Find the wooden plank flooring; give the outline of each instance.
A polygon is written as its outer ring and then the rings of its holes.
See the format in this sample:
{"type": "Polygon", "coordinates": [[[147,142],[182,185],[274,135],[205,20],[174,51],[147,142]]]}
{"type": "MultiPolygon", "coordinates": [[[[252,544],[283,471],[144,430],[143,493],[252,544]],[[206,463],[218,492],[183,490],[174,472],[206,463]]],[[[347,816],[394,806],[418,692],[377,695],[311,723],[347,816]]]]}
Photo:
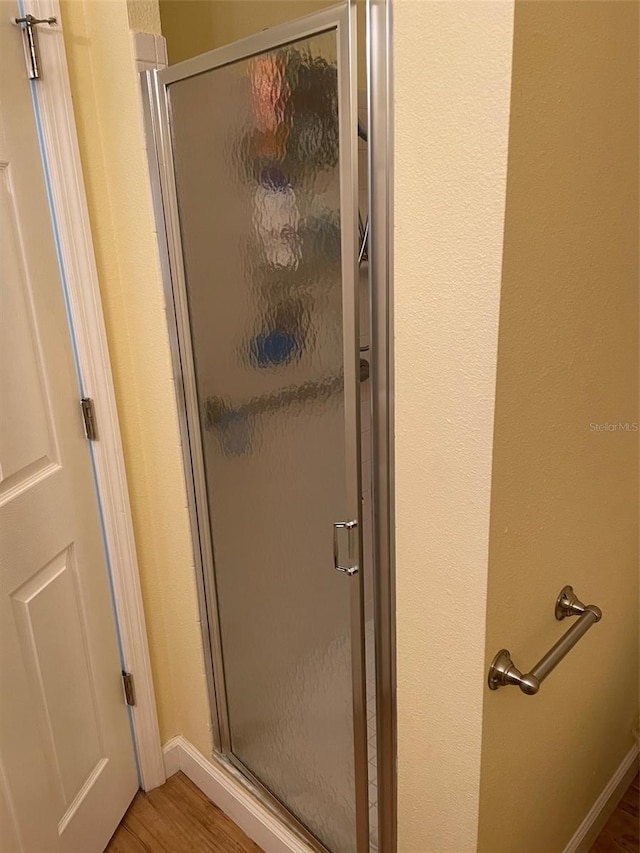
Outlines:
{"type": "Polygon", "coordinates": [[[591,853],[637,853],[640,849],[639,814],[640,790],[640,773],[634,780],[615,810],[591,849],[591,853]]]}
{"type": "MultiPolygon", "coordinates": [[[[138,793],[104,853],[264,853],[261,849],[252,841],[185,776],[179,772],[169,778],[164,785],[148,793],[138,793]]],[[[591,853],[637,853],[640,849],[639,822],[640,774],[634,780],[591,849],[591,853]]]]}
{"type": "Polygon", "coordinates": [[[136,796],[109,844],[106,853],[263,853],[261,849],[252,841],[183,774],[179,772],[169,778],[164,785],[148,793],[139,792],[136,796]]]}

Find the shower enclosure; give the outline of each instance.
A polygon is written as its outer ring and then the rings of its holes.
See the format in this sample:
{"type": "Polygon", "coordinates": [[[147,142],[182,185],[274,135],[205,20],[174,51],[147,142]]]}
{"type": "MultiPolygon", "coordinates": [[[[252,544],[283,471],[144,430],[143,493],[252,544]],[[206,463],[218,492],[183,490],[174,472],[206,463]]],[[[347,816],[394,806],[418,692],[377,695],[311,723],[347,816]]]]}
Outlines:
{"type": "MultiPolygon", "coordinates": [[[[339,853],[365,853],[378,847],[378,754],[386,756],[388,780],[392,780],[392,648],[382,635],[390,626],[390,572],[381,573],[380,532],[388,538],[388,461],[375,439],[388,425],[388,380],[382,369],[372,399],[385,417],[380,431],[374,428],[373,463],[386,474],[373,519],[369,379],[360,357],[369,349],[369,257],[375,258],[375,216],[366,252],[361,244],[369,223],[368,197],[358,174],[358,135],[368,138],[366,101],[359,114],[355,3],[343,3],[147,75],[143,86],[164,265],[197,561],[216,750],[313,848],[339,853]],[[374,538],[379,579],[374,579],[374,538]]],[[[393,788],[379,808],[388,820],[393,808],[393,788]]],[[[387,25],[374,2],[371,22],[378,14],[380,32],[387,25]]],[[[386,332],[376,352],[386,364],[386,332]]]]}

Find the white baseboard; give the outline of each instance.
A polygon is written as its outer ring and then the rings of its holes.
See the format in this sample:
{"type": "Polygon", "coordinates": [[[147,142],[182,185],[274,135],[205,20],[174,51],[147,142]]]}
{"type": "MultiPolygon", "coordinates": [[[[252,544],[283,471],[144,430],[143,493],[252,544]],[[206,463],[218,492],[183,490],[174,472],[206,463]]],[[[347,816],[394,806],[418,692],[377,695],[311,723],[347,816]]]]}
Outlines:
{"type": "Polygon", "coordinates": [[[168,778],[176,773],[180,770],[180,746],[183,739],[180,735],[169,740],[163,747],[164,764],[166,776],[168,778]]]}
{"type": "Polygon", "coordinates": [[[566,847],[563,853],[587,853],[634,777],[638,770],[638,762],[639,746],[636,742],[602,792],[566,847]]]}
{"type": "Polygon", "coordinates": [[[284,826],[265,804],[247,788],[236,771],[221,762],[205,758],[191,743],[180,735],[169,740],[163,747],[166,774],[167,778],[180,770],[217,806],[259,846],[267,853],[312,853],[311,848],[291,830],[284,826]]]}

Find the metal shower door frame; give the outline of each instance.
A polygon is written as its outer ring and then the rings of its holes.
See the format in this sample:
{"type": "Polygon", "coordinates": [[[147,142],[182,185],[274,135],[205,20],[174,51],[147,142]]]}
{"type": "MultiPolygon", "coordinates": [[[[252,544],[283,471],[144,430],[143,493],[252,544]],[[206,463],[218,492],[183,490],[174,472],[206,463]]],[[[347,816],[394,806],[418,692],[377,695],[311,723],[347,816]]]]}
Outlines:
{"type": "MultiPolygon", "coordinates": [[[[315,35],[336,31],[338,74],[343,319],[346,497],[349,519],[357,519],[358,565],[362,557],[359,360],[358,241],[357,80],[355,0],[346,0],[340,4],[269,29],[159,71],[142,74],[143,104],[148,134],[154,204],[159,223],[164,221],[165,231],[159,241],[168,317],[188,494],[207,675],[213,721],[215,747],[257,787],[259,793],[290,823],[291,813],[232,752],[214,564],[200,424],[172,150],[167,87],[174,83],[315,35]]],[[[357,853],[369,852],[369,821],[364,603],[364,574],[362,570],[344,579],[350,587],[351,652],[357,853]]],[[[308,842],[322,851],[322,846],[294,817],[293,824],[308,842]]]]}
{"type": "Polygon", "coordinates": [[[374,582],[378,812],[379,820],[378,846],[380,853],[397,853],[397,732],[396,709],[395,542],[394,448],[393,287],[393,177],[392,0],[366,0],[367,18],[367,63],[369,138],[368,153],[370,245],[369,255],[371,302],[372,410],[374,582]]]}

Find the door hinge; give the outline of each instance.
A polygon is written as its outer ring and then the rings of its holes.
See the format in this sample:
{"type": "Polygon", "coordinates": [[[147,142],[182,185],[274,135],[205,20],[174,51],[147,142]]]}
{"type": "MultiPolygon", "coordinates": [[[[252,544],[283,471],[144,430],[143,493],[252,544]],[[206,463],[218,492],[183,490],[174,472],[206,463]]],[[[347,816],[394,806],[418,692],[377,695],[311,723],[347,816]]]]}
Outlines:
{"type": "Polygon", "coordinates": [[[41,24],[47,24],[51,26],[57,23],[56,17],[51,17],[43,19],[39,19],[30,14],[27,14],[23,17],[13,19],[15,23],[21,27],[24,41],[25,56],[28,78],[35,80],[40,79],[40,62],[37,38],[35,27],[41,24]]]}
{"type": "Polygon", "coordinates": [[[81,398],[81,404],[86,436],[88,440],[95,441],[98,437],[94,403],[92,398],[81,398]]]}
{"type": "Polygon", "coordinates": [[[135,706],[135,695],[133,675],[125,671],[122,671],[122,679],[125,701],[128,706],[135,706]]]}

